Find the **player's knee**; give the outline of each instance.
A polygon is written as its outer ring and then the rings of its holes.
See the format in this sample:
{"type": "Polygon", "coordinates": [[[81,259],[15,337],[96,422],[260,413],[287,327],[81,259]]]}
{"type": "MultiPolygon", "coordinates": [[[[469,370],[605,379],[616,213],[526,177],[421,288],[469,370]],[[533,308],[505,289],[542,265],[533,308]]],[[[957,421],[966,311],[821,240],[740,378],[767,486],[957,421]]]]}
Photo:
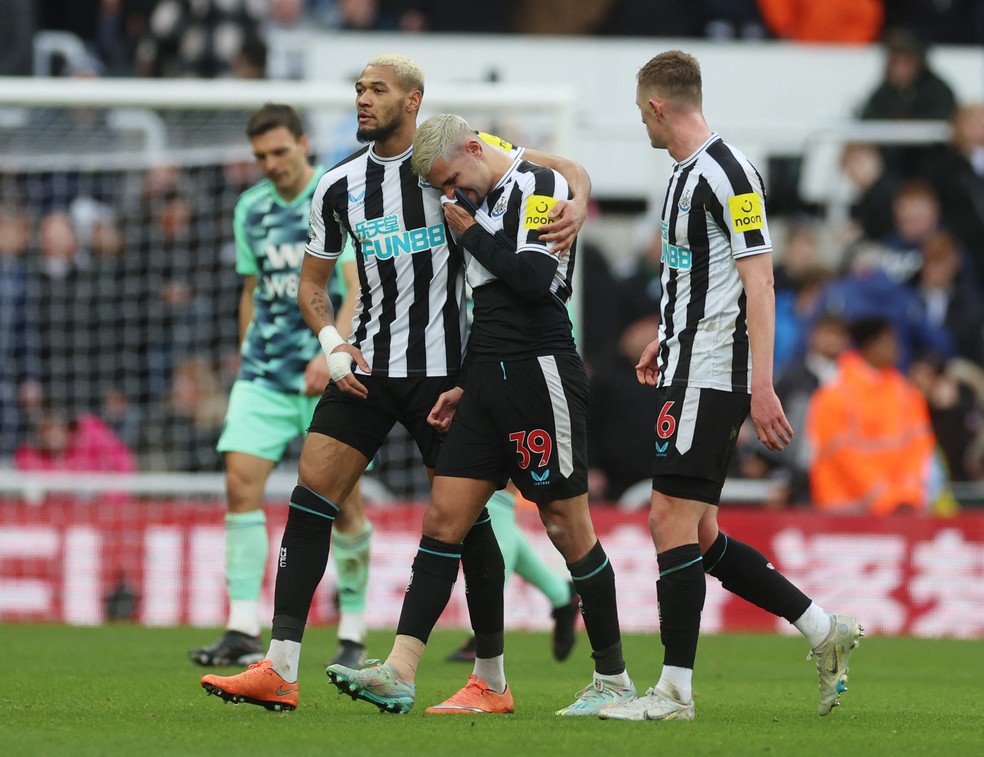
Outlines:
{"type": "Polygon", "coordinates": [[[425,513],[422,526],[423,535],[448,544],[456,544],[461,543],[475,519],[463,514],[462,508],[445,507],[439,502],[432,502],[425,513]]]}

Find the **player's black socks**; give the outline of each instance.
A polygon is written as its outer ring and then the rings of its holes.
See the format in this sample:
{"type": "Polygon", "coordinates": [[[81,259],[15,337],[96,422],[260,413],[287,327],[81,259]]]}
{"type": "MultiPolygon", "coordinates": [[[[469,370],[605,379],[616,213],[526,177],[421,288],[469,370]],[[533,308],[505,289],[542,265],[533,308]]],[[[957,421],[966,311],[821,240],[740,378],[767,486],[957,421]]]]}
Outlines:
{"type": "Polygon", "coordinates": [[[792,623],[801,617],[811,603],[810,599],[770,564],[766,557],[749,545],[731,538],[721,532],[704,556],[704,567],[706,572],[721,581],[724,588],[738,596],[792,623]]]}
{"type": "Polygon", "coordinates": [[[281,543],[276,581],[272,638],[301,642],[313,596],[325,572],[329,553],[332,527],[339,508],[333,503],[305,487],[298,485],[292,492],[286,525],[281,543]]]}
{"type": "Polygon", "coordinates": [[[504,610],[503,597],[505,577],[504,560],[493,530],[488,509],[484,509],[463,540],[461,563],[466,589],[466,598],[471,623],[475,636],[477,658],[486,659],[503,654],[504,646],[504,610]]]}
{"type": "Polygon", "coordinates": [[[414,562],[397,629],[397,635],[408,635],[426,643],[433,628],[448,603],[458,572],[462,549],[462,544],[448,544],[423,535],[414,562]]]}
{"type": "Polygon", "coordinates": [[[580,598],[582,615],[596,665],[596,670],[599,674],[612,675],[624,672],[625,666],[621,651],[620,632],[615,591],[615,575],[612,565],[599,541],[582,559],[567,565],[580,598]]]}
{"type": "Polygon", "coordinates": [[[700,618],[706,596],[706,582],[703,571],[699,545],[695,543],[672,548],[658,555],[659,579],[657,583],[661,639],[664,646],[664,665],[693,669],[700,626],[700,618]]]}

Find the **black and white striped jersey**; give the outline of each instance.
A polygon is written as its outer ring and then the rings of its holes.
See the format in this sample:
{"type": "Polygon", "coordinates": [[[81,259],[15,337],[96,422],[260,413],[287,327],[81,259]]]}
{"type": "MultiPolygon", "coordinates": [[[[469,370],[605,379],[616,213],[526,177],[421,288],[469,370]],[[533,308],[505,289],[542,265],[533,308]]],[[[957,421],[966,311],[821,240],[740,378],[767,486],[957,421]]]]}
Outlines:
{"type": "MultiPolygon", "coordinates": [[[[361,290],[350,341],[361,350],[374,375],[394,378],[455,375],[459,371],[466,338],[463,260],[447,230],[438,191],[422,185],[411,169],[412,147],[396,157],[386,158],[376,155],[370,146],[355,153],[324,173],[312,198],[310,235],[305,253],[327,259],[338,259],[348,236],[354,240],[361,290]]],[[[508,153],[521,156],[523,150],[498,140],[508,153]]]]}
{"type": "Polygon", "coordinates": [[[661,278],[662,287],[659,364],[659,386],[680,385],[750,393],[751,361],[746,319],[746,295],[735,264],[737,258],[772,252],[766,217],[764,184],[760,174],[743,154],[714,133],[692,156],[674,166],[661,216],[661,278]]]}
{"type": "MultiPolygon", "coordinates": [[[[471,357],[519,358],[566,352],[576,353],[567,306],[571,293],[576,253],[575,249],[558,261],[547,293],[536,300],[523,296],[495,276],[470,253],[465,246],[466,280],[471,289],[474,306],[468,350],[471,357]]],[[[551,221],[546,215],[561,200],[568,200],[571,195],[568,183],[560,173],[515,157],[511,166],[484,199],[476,215],[481,226],[491,234],[502,233],[516,254],[527,252],[553,257],[546,243],[540,241],[538,227],[551,221]]]]}

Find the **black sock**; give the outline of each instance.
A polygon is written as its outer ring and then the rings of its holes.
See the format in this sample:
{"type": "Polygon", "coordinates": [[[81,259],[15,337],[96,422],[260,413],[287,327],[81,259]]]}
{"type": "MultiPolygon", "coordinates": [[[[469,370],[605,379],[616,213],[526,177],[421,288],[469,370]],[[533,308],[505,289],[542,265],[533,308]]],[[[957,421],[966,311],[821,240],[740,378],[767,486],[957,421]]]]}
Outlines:
{"type": "Polygon", "coordinates": [[[287,521],[281,543],[276,581],[272,638],[301,642],[313,596],[326,570],[333,522],[340,509],[336,505],[306,487],[298,485],[292,492],[287,521]]]}
{"type": "Polygon", "coordinates": [[[705,572],[720,580],[725,589],[779,617],[783,617],[791,623],[798,619],[811,604],[811,600],[770,564],[766,557],[749,545],[731,538],[721,532],[704,556],[705,572]]]}
{"type": "Polygon", "coordinates": [[[503,600],[505,576],[504,560],[493,530],[490,516],[486,508],[464,538],[462,551],[461,564],[466,586],[466,597],[471,624],[475,635],[477,658],[487,659],[503,654],[504,646],[504,605],[503,600]]]}
{"type": "Polygon", "coordinates": [[[699,545],[695,543],[672,548],[658,555],[659,579],[657,583],[661,640],[664,647],[664,665],[693,669],[700,627],[700,618],[706,594],[706,582],[703,572],[699,545]]]}
{"type": "Polygon", "coordinates": [[[462,548],[462,544],[448,544],[423,535],[413,566],[397,629],[397,635],[408,635],[426,643],[433,628],[449,601],[458,572],[462,548]]]}
{"type": "Polygon", "coordinates": [[[622,657],[619,625],[615,591],[615,573],[600,542],[596,542],[593,548],[581,559],[567,565],[579,596],[581,612],[592,649],[592,655],[596,663],[596,672],[605,675],[614,675],[625,671],[625,665],[622,657]]]}

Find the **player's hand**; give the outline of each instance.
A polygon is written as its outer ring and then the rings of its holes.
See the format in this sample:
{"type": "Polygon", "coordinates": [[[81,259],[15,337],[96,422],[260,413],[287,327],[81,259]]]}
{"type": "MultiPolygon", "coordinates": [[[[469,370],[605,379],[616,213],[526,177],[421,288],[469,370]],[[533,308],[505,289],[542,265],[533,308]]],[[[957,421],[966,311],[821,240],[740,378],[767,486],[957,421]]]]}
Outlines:
{"type": "Polygon", "coordinates": [[[784,413],[781,403],[771,386],[768,390],[752,390],[750,415],[754,425],[758,438],[767,449],[775,451],[780,451],[793,440],[794,432],[784,413]]]}
{"type": "Polygon", "coordinates": [[[428,415],[427,420],[429,424],[442,433],[446,432],[449,428],[459,402],[463,394],[463,389],[460,387],[454,387],[440,395],[435,404],[428,415]]]}
{"type": "Polygon", "coordinates": [[[318,396],[322,394],[330,382],[330,373],[325,359],[320,354],[309,362],[305,370],[304,378],[305,382],[304,393],[307,396],[318,396]]]}
{"type": "MultiPolygon", "coordinates": [[[[343,376],[332,380],[340,390],[351,396],[364,399],[368,396],[368,389],[358,379],[354,373],[349,372],[343,376]]],[[[371,373],[371,368],[358,348],[346,343],[338,346],[332,351],[332,356],[342,353],[347,353],[360,369],[367,374],[371,373]]]]}
{"type": "Polygon", "coordinates": [[[576,198],[572,200],[560,200],[549,212],[549,217],[555,220],[539,227],[540,241],[550,245],[551,253],[561,259],[569,253],[576,237],[587,217],[588,211],[587,202],[583,203],[576,198]]]}
{"type": "Polygon", "coordinates": [[[454,202],[448,201],[443,204],[445,218],[452,231],[460,236],[469,228],[475,224],[476,222],[469,212],[454,202]]]}
{"type": "Polygon", "coordinates": [[[658,376],[658,370],[657,359],[659,351],[659,340],[657,339],[649,343],[643,351],[635,368],[637,379],[639,383],[654,386],[657,384],[658,376]]]}

